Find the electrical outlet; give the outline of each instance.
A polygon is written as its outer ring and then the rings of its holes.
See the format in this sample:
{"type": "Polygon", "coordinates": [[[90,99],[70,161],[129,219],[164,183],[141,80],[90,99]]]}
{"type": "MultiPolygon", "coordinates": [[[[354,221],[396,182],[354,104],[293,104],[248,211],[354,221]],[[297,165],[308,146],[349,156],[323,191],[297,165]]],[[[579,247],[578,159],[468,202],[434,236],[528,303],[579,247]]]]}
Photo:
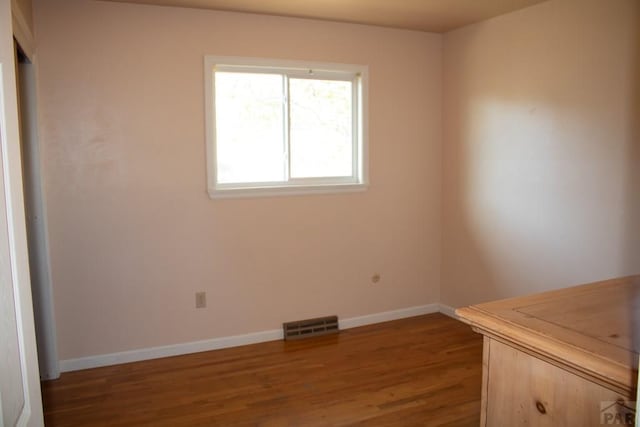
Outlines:
{"type": "Polygon", "coordinates": [[[196,292],[195,297],[195,307],[198,308],[205,308],[206,306],[206,292],[196,292]]]}

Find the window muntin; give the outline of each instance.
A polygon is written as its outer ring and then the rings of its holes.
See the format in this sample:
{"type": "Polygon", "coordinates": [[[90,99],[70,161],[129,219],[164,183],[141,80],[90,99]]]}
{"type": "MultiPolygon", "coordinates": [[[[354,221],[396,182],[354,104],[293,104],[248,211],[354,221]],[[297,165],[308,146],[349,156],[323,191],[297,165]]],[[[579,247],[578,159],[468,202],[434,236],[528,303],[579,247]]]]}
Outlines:
{"type": "Polygon", "coordinates": [[[366,67],[337,64],[322,64],[285,61],[273,62],[261,59],[205,57],[205,71],[207,96],[207,157],[209,193],[213,197],[291,193],[326,192],[363,189],[366,185],[366,67]]]}

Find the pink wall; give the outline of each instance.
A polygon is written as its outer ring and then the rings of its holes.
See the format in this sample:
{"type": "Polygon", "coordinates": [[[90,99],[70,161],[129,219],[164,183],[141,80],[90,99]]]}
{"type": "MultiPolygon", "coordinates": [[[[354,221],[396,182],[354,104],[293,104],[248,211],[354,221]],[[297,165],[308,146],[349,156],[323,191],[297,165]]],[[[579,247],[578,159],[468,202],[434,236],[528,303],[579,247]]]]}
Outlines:
{"type": "Polygon", "coordinates": [[[640,272],[640,92],[640,2],[633,0],[554,0],[449,33],[444,38],[444,108],[442,302],[456,306],[640,272]]]}
{"type": "Polygon", "coordinates": [[[54,293],[60,358],[65,359],[279,328],[282,321],[331,314],[348,317],[438,302],[440,281],[441,35],[286,18],[90,1],[40,1],[35,6],[38,53],[41,125],[54,293]],[[365,192],[348,194],[213,200],[206,195],[203,75],[204,54],[268,57],[366,64],[370,73],[370,189],[365,192]],[[194,309],[194,292],[207,291],[208,309],[194,309]],[[381,273],[381,284],[371,285],[372,274],[381,273]]]}
{"type": "Polygon", "coordinates": [[[638,272],[640,249],[640,128],[640,44],[639,29],[640,3],[634,0],[554,0],[449,33],[443,38],[437,35],[354,25],[252,15],[77,0],[38,1],[35,8],[38,54],[41,125],[60,359],[65,359],[246,333],[278,328],[282,321],[335,313],[344,318],[436,302],[457,306],[638,272]],[[266,57],[366,64],[370,71],[370,190],[351,194],[212,200],[206,195],[202,63],[204,54],[266,57]],[[194,292],[207,291],[208,309],[194,310],[194,292]],[[375,272],[383,276],[380,285],[369,282],[375,272]]]}

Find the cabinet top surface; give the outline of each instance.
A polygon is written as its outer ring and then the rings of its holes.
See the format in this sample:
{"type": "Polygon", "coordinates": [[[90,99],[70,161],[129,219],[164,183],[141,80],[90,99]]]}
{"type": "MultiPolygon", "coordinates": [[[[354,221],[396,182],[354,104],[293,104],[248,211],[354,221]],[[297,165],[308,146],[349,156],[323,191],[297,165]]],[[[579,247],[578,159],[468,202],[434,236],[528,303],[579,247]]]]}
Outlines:
{"type": "Polygon", "coordinates": [[[629,388],[635,388],[634,372],[637,368],[640,349],[640,276],[630,276],[522,297],[507,299],[472,306],[456,311],[461,319],[485,334],[494,336],[541,353],[545,356],[580,370],[605,377],[616,385],[629,388]]]}

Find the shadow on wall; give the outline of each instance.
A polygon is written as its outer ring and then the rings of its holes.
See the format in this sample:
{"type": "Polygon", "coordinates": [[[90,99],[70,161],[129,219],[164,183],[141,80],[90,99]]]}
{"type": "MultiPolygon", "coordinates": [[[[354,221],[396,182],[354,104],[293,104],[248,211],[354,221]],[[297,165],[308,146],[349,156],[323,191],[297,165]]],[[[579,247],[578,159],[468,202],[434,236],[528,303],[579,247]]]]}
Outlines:
{"type": "Polygon", "coordinates": [[[443,303],[459,306],[638,273],[640,248],[639,166],[638,35],[638,5],[635,1],[618,2],[614,8],[608,2],[586,1],[550,2],[448,34],[445,40],[445,157],[443,267],[443,303]]]}

